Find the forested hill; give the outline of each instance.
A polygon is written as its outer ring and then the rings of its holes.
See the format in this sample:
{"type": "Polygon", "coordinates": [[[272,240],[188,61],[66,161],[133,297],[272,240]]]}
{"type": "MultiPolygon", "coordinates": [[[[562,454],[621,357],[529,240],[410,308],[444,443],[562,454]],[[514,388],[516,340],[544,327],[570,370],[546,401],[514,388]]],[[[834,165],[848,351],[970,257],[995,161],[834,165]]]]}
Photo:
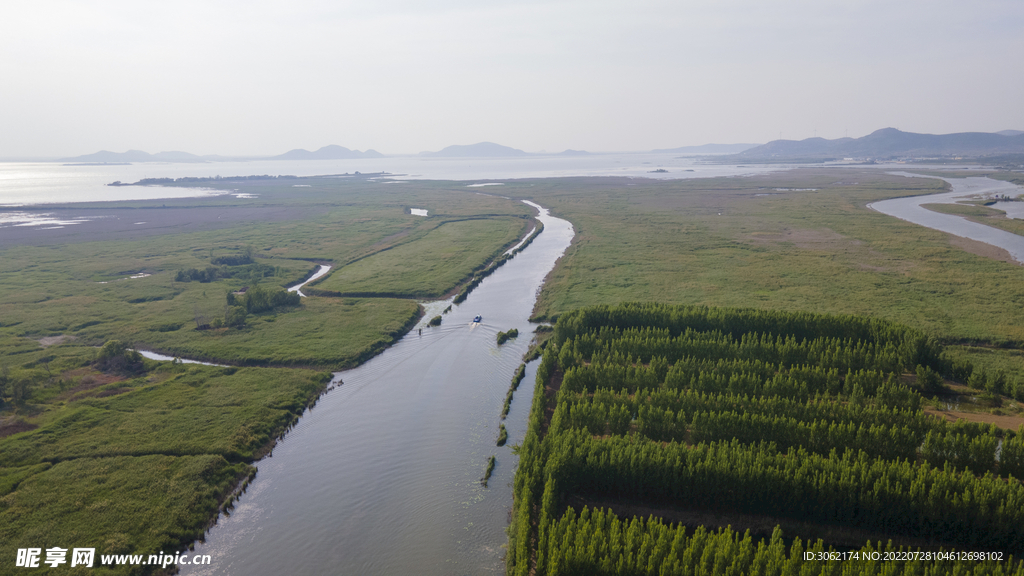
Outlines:
{"type": "Polygon", "coordinates": [[[904,132],[894,128],[885,128],[860,138],[843,138],[832,140],[821,138],[811,138],[798,141],[788,140],[777,140],[742,152],[733,157],[738,159],[793,158],[886,158],[895,157],[958,156],[973,157],[1000,154],[1024,154],[1024,133],[993,133],[971,132],[938,135],[904,132]]]}

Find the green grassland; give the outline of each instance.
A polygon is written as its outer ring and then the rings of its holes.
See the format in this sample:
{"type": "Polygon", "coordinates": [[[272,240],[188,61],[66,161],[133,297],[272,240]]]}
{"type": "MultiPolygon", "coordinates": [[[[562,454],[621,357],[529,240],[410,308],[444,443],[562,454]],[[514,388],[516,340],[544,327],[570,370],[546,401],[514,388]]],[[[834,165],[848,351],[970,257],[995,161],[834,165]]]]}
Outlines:
{"type": "MultiPolygon", "coordinates": [[[[101,386],[92,394],[75,398],[66,393],[51,400],[35,420],[39,428],[6,438],[0,460],[0,466],[11,468],[81,458],[159,454],[178,456],[216,454],[233,461],[251,461],[262,448],[287,427],[318,394],[329,374],[300,370],[243,368],[237,369],[163,363],[160,369],[146,375],[101,386]]],[[[88,387],[80,381],[73,387],[88,387]]]]}
{"type": "Polygon", "coordinates": [[[421,240],[401,245],[350,264],[334,272],[323,281],[315,284],[316,290],[348,294],[370,295],[384,287],[393,295],[420,298],[433,298],[440,297],[466,279],[484,263],[499,255],[526,232],[530,221],[510,218],[450,221],[430,231],[421,240]]]}
{"type": "MultiPolygon", "coordinates": [[[[0,553],[5,561],[0,573],[19,574],[25,569],[13,567],[17,548],[40,547],[94,547],[98,564],[100,553],[153,553],[184,550],[191,541],[202,536],[208,523],[232,485],[252,470],[247,464],[231,464],[222,457],[211,455],[182,457],[150,455],[139,457],[86,458],[66,461],[45,468],[20,483],[16,490],[0,498],[0,553]]],[[[43,564],[36,570],[42,573],[119,574],[130,573],[128,569],[50,569],[43,564]]]]}
{"type": "Polygon", "coordinates": [[[534,313],[548,318],[583,305],[637,300],[643,301],[857,314],[884,318],[910,325],[948,342],[1024,343],[1024,267],[974,254],[968,250],[983,252],[983,247],[870,210],[865,205],[884,198],[942,192],[945,185],[942,181],[891,176],[874,171],[842,169],[806,169],[756,177],[674,181],[634,181],[607,179],[537,182],[528,190],[507,185],[506,194],[525,194],[573,222],[578,235],[546,282],[534,313]]]}
{"type": "MultiPolygon", "coordinates": [[[[97,553],[151,553],[183,549],[202,534],[237,484],[256,470],[250,464],[317,398],[330,374],[305,370],[253,368],[241,369],[149,362],[145,373],[132,377],[104,374],[89,365],[91,356],[80,346],[65,343],[40,352],[27,352],[21,359],[36,367],[44,363],[53,375],[15,415],[3,414],[6,422],[18,419],[30,429],[0,439],[0,554],[6,561],[19,547],[97,547],[97,553]]],[[[14,564],[5,562],[1,574],[14,564]]]]}

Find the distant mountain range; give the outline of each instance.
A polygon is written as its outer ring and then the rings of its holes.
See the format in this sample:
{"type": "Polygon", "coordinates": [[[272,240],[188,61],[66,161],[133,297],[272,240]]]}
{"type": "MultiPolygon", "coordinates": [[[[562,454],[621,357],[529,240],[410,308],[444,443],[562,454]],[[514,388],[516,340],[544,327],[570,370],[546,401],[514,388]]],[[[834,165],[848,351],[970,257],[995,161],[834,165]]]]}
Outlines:
{"type": "Polygon", "coordinates": [[[280,155],[271,157],[227,157],[219,155],[206,155],[202,156],[178,151],[170,151],[153,154],[138,150],[130,150],[122,153],[106,151],[101,151],[91,154],[57,160],[61,162],[78,163],[114,163],[147,162],[192,163],[251,160],[323,160],[373,158],[384,157],[381,153],[371,150],[362,152],[335,145],[329,145],[312,152],[304,149],[295,149],[280,155]]]}
{"type": "MultiPolygon", "coordinates": [[[[476,144],[466,145],[453,145],[436,152],[427,151],[419,153],[419,156],[426,157],[471,158],[488,158],[533,156],[544,155],[553,155],[549,153],[536,154],[490,142],[481,142],[476,144]]],[[[564,151],[552,154],[560,156],[585,156],[592,154],[586,151],[568,149],[564,151]]]]}
{"type": "Polygon", "coordinates": [[[213,156],[203,157],[185,152],[175,151],[168,151],[152,154],[138,150],[130,150],[120,153],[103,150],[95,153],[71,158],[65,158],[58,160],[64,162],[87,163],[113,163],[136,162],[175,162],[179,163],[216,161],[213,156]]]}
{"type": "Polygon", "coordinates": [[[426,151],[419,154],[420,156],[429,157],[504,157],[525,156],[529,154],[521,150],[489,142],[480,142],[480,143],[468,145],[455,145],[449,146],[439,151],[433,152],[426,151]]]}
{"type": "Polygon", "coordinates": [[[699,155],[704,154],[736,154],[755,147],[760,146],[757,144],[706,144],[698,146],[688,146],[670,149],[660,149],[652,150],[653,153],[666,153],[689,154],[699,155]]]}
{"type": "Polygon", "coordinates": [[[995,133],[972,132],[937,135],[903,132],[894,128],[885,128],[860,138],[843,138],[832,140],[813,138],[798,141],[778,140],[746,150],[734,156],[735,159],[747,160],[764,159],[841,159],[845,158],[870,159],[940,157],[977,157],[1000,154],[1024,154],[1024,132],[1011,130],[995,133]]]}
{"type": "MultiPolygon", "coordinates": [[[[693,154],[717,154],[719,161],[801,160],[918,158],[927,157],[976,157],[1009,154],[1024,154],[1024,131],[1009,130],[993,133],[970,132],[940,135],[910,133],[886,127],[861,138],[843,138],[832,140],[813,138],[798,141],[778,140],[763,144],[711,144],[652,150],[653,153],[693,154]]],[[[254,160],[324,160],[381,158],[385,156],[374,150],[359,151],[336,145],[328,145],[314,151],[296,149],[273,157],[228,157],[217,155],[201,156],[179,151],[168,151],[151,154],[137,149],[120,153],[107,151],[58,160],[70,163],[172,162],[176,163],[254,160]]],[[[540,155],[490,142],[466,145],[452,145],[437,151],[420,152],[420,157],[455,158],[508,158],[540,155]]],[[[572,149],[548,155],[567,156],[584,156],[592,153],[572,149]]]]}
{"type": "Polygon", "coordinates": [[[384,157],[384,155],[374,150],[369,149],[364,152],[356,150],[351,150],[345,147],[336,145],[327,145],[313,152],[308,151],[304,149],[295,149],[283,154],[269,158],[272,160],[322,160],[345,159],[374,158],[384,157]]]}

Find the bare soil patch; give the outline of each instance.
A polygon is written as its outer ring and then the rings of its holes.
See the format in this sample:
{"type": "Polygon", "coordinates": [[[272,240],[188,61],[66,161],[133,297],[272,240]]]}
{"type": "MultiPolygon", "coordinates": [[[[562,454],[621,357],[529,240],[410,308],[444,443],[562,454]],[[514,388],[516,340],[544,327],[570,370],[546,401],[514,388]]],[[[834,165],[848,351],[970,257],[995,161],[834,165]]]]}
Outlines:
{"type": "Polygon", "coordinates": [[[985,243],[957,236],[950,235],[950,245],[975,255],[1009,263],[1020,265],[1021,263],[1017,261],[1004,249],[985,243]]]}
{"type": "Polygon", "coordinates": [[[72,370],[63,373],[62,378],[72,380],[78,378],[79,381],[77,385],[58,396],[59,400],[77,400],[94,395],[89,393],[96,388],[109,384],[125,380],[124,377],[99,372],[91,368],[86,367],[72,370]]]}
{"type": "Polygon", "coordinates": [[[0,419],[0,438],[12,435],[18,433],[32,430],[38,427],[38,425],[29,423],[16,417],[11,417],[7,419],[0,419]]]}
{"type": "Polygon", "coordinates": [[[925,413],[933,415],[942,418],[947,421],[952,422],[963,419],[970,422],[987,423],[993,424],[1000,428],[1016,431],[1024,424],[1024,417],[1020,416],[1006,415],[995,415],[990,413],[980,412],[947,411],[943,411],[932,409],[923,409],[925,413]]]}
{"type": "Polygon", "coordinates": [[[71,335],[58,335],[60,336],[45,337],[38,339],[39,344],[43,347],[48,347],[54,345],[60,344],[66,341],[71,341],[76,339],[76,337],[71,335]]]}

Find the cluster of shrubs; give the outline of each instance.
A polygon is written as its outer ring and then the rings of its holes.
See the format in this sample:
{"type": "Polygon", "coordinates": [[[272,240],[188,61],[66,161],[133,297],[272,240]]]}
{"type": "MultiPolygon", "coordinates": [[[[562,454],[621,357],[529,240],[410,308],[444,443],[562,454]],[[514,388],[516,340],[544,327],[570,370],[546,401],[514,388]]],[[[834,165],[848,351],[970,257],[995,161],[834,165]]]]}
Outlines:
{"type": "Polygon", "coordinates": [[[145,371],[141,353],[131,348],[125,343],[118,340],[109,340],[102,346],[97,354],[94,366],[101,371],[125,374],[138,374],[145,371]]]}
{"type": "Polygon", "coordinates": [[[502,345],[510,339],[517,338],[518,334],[518,330],[514,328],[506,332],[498,332],[496,336],[496,340],[498,345],[502,345]]]}
{"type": "Polygon", "coordinates": [[[228,292],[226,296],[226,309],[224,318],[214,319],[212,327],[217,328],[225,326],[239,328],[244,326],[248,315],[264,312],[286,306],[296,306],[300,304],[301,298],[297,292],[289,292],[280,288],[270,289],[257,285],[240,294],[228,292]]]}
{"type": "MultiPolygon", "coordinates": [[[[207,283],[226,278],[264,278],[278,275],[279,269],[271,265],[253,263],[243,267],[231,267],[235,265],[225,264],[218,266],[209,266],[204,269],[191,268],[178,270],[175,275],[174,280],[178,282],[190,282],[195,281],[203,283],[207,283]]],[[[222,258],[218,258],[214,261],[222,261],[222,258]]]]}
{"type": "Polygon", "coordinates": [[[211,265],[203,269],[192,268],[180,269],[176,272],[174,280],[180,282],[186,282],[197,281],[203,283],[208,283],[224,278],[235,278],[239,277],[254,278],[260,278],[278,275],[279,269],[275,266],[255,263],[255,249],[248,245],[240,253],[213,257],[211,253],[211,265]]]}

